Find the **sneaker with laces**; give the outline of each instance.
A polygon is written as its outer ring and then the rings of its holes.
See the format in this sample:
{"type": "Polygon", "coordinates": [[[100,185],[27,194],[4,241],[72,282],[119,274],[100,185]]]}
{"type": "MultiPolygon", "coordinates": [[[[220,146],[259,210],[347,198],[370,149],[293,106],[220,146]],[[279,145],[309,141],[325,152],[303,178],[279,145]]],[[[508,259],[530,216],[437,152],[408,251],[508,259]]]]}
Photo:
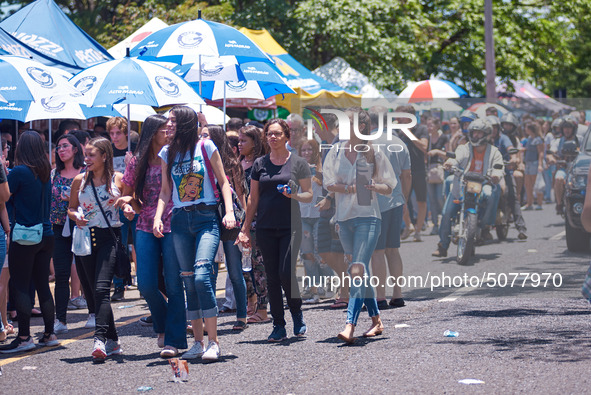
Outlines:
{"type": "Polygon", "coordinates": [[[221,353],[220,350],[219,345],[217,342],[213,341],[209,341],[206,351],[204,352],[202,356],[202,360],[213,361],[215,361],[219,359],[221,353]]]}
{"type": "Polygon", "coordinates": [[[10,344],[6,345],[0,347],[0,353],[16,353],[30,350],[36,348],[35,344],[31,336],[26,339],[21,339],[18,335],[10,344]]]}
{"type": "Polygon", "coordinates": [[[119,340],[115,341],[116,340],[107,339],[105,346],[106,355],[108,356],[122,354],[122,349],[120,345],[120,341],[119,340]]]}
{"type": "Polygon", "coordinates": [[[107,355],[106,351],[105,344],[104,342],[97,338],[95,338],[94,341],[93,351],[91,355],[95,361],[103,361],[106,359],[107,355]]]}
{"type": "Polygon", "coordinates": [[[85,325],[85,328],[90,329],[94,329],[96,325],[95,316],[95,314],[89,314],[88,319],[85,325]]]}
{"type": "Polygon", "coordinates": [[[288,338],[287,337],[285,326],[278,325],[274,325],[271,335],[269,335],[268,340],[270,342],[279,342],[284,340],[288,338]]]}
{"type": "Polygon", "coordinates": [[[44,334],[42,338],[38,341],[39,346],[56,346],[60,344],[60,343],[55,334],[44,334]]]}
{"type": "Polygon", "coordinates": [[[307,327],[304,321],[302,311],[301,311],[297,314],[292,314],[292,318],[294,326],[294,335],[298,337],[302,337],[306,335],[307,327]]]}
{"type": "Polygon", "coordinates": [[[68,332],[68,328],[66,323],[63,323],[58,320],[56,320],[54,324],[54,333],[57,334],[61,334],[66,333],[68,332]]]}
{"type": "Polygon", "coordinates": [[[182,355],[181,359],[193,359],[197,358],[202,357],[204,351],[203,349],[204,345],[203,341],[196,341],[192,347],[182,355]]]}
{"type": "Polygon", "coordinates": [[[81,296],[80,296],[73,299],[70,299],[67,306],[68,310],[85,309],[87,308],[87,303],[85,299],[81,296]]]}

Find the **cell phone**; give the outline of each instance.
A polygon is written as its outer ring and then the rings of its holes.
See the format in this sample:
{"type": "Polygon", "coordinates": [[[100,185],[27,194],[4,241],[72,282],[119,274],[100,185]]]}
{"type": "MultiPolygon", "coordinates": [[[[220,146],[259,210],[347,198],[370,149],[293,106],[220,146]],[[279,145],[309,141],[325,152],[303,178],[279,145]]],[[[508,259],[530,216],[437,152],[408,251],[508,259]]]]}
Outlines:
{"type": "Polygon", "coordinates": [[[323,196],[319,196],[318,198],[317,196],[316,204],[320,203],[324,198],[325,200],[325,197],[323,196]]]}

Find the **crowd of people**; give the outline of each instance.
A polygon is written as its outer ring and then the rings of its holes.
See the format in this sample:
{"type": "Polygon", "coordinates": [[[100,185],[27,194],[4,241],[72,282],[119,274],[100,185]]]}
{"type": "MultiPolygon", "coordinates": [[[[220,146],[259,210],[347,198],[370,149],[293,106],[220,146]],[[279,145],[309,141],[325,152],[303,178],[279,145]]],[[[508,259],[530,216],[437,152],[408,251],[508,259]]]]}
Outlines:
{"type": "MultiPolygon", "coordinates": [[[[15,333],[14,323],[18,322],[18,333],[10,343],[0,346],[1,353],[22,352],[36,347],[30,332],[31,315],[41,314],[45,329],[37,344],[47,347],[59,344],[58,335],[68,332],[68,309],[88,309],[87,327],[95,330],[91,355],[96,362],[122,352],[110,302],[123,299],[128,276],[117,276],[121,249],[130,248],[131,260],[136,263],[137,285],[152,314],[141,322],[152,326],[162,358],[181,357],[217,361],[222,353],[216,323],[220,313],[236,311],[235,332],[247,329],[249,324],[273,322],[269,342],[280,342],[287,338],[284,297],[289,308],[294,336],[303,337],[308,331],[301,306],[333,297],[332,309],[347,309],[345,327],[336,337],[353,344],[360,314],[364,305],[372,322],[363,337],[379,336],[384,330],[380,310],[406,306],[400,286],[393,286],[390,301],[386,298],[387,287],[372,287],[361,281],[343,281],[338,289],[320,280],[332,276],[361,280],[370,273],[385,285],[387,276],[402,276],[401,241],[413,236],[414,242],[423,242],[423,231],[440,237],[434,257],[446,257],[451,241],[451,219],[460,206],[457,167],[490,176],[491,182],[482,192],[482,243],[490,239],[500,196],[506,196],[520,240],[528,239],[522,210],[543,210],[543,203],[555,202],[558,215],[564,211],[565,170],[561,151],[566,140],[580,141],[577,133],[585,121],[579,112],[548,121],[506,113],[500,117],[495,107],[488,107],[484,118],[468,110],[444,122],[426,112],[411,131],[415,139],[404,133],[374,139],[372,135],[386,122],[386,108],[347,108],[352,131],[350,140],[339,141],[339,118],[327,113],[310,138],[299,115],[257,123],[233,119],[225,127],[208,124],[203,114],[179,105],[164,115],[152,115],[144,121],[140,134],[129,135],[125,118],[110,118],[103,130],[81,131],[74,121],[62,122],[54,146],[48,150],[43,134],[33,130],[23,131],[15,146],[14,163],[7,162],[13,136],[3,134],[0,173],[0,258],[6,256],[0,277],[0,342],[15,333]],[[225,304],[218,309],[216,286],[219,269],[218,250],[223,252],[228,275],[225,304]],[[76,234],[87,234],[88,252],[77,255],[71,253],[76,234]],[[301,262],[307,281],[297,283],[296,263],[301,262]],[[222,238],[226,230],[240,228],[236,238],[222,238]],[[236,207],[245,209],[245,218],[239,222],[236,207]],[[375,149],[378,144],[400,147],[394,150],[375,149]],[[193,334],[194,344],[187,344],[187,329],[193,334]],[[51,275],[56,279],[53,296],[49,284],[51,275]],[[35,293],[41,310],[34,309],[35,293]]],[[[400,106],[395,112],[415,115],[413,106],[400,106]]]]}

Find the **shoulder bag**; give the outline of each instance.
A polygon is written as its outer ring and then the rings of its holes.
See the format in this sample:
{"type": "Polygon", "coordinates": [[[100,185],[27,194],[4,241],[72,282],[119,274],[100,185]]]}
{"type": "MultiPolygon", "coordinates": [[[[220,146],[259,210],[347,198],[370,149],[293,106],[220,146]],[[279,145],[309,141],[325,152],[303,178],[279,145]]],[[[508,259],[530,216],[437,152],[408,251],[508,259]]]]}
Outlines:
{"type": "MultiPolygon", "coordinates": [[[[222,225],[220,227],[220,240],[223,241],[235,240],[238,236],[245,218],[245,211],[241,204],[235,191],[231,187],[232,197],[232,201],[235,220],[236,218],[236,228],[228,229],[222,225]]],[[[203,143],[200,142],[202,154],[214,194],[217,201],[217,210],[220,217],[220,220],[223,219],[226,213],[225,205],[220,198],[221,192],[218,184],[214,182],[215,177],[212,170],[210,161],[203,143]]]]}
{"type": "Polygon", "coordinates": [[[35,245],[41,243],[43,235],[43,225],[45,210],[45,187],[42,182],[42,208],[41,223],[31,226],[27,226],[16,223],[12,231],[12,241],[13,241],[21,245],[35,245]]]}
{"type": "Polygon", "coordinates": [[[116,261],[114,273],[116,277],[123,279],[123,285],[132,285],[131,276],[131,263],[125,247],[119,238],[117,238],[106,215],[96,191],[92,177],[90,177],[90,181],[95,199],[107,224],[115,244],[116,252],[116,261]]]}

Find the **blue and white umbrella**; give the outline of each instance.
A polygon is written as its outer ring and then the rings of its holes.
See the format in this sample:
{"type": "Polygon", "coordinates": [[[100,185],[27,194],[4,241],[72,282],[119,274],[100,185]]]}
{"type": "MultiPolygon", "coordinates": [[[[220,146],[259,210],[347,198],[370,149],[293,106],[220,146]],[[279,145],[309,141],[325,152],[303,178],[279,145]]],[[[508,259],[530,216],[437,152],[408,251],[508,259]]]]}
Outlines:
{"type": "MultiPolygon", "coordinates": [[[[81,91],[86,99],[85,104],[91,106],[121,104],[140,104],[155,107],[189,102],[191,103],[204,104],[203,100],[187,82],[169,70],[156,64],[132,58],[128,57],[107,62],[85,69],[71,78],[70,82],[81,91]]],[[[128,105],[128,120],[130,117],[130,109],[128,105]]],[[[128,133],[131,125],[128,121],[128,133]]]]}
{"type": "Polygon", "coordinates": [[[6,102],[12,102],[21,100],[34,101],[39,101],[42,99],[61,98],[67,101],[79,101],[81,96],[79,91],[63,77],[63,72],[54,68],[44,65],[36,61],[18,56],[5,55],[0,57],[0,97],[6,102]]]}
{"type": "Polygon", "coordinates": [[[160,59],[164,58],[179,64],[198,63],[199,56],[235,56],[245,60],[273,62],[256,44],[245,35],[234,28],[220,23],[199,19],[173,25],[153,33],[140,42],[131,52],[131,56],[139,56],[148,60],[160,59]]]}
{"type": "Polygon", "coordinates": [[[212,57],[208,56],[201,57],[201,63],[190,63],[177,66],[171,69],[176,74],[184,78],[187,82],[212,81],[217,81],[221,80],[228,81],[246,80],[239,66],[237,58],[233,56],[212,57]]]}
{"type": "MultiPolygon", "coordinates": [[[[239,65],[245,80],[241,81],[203,81],[202,96],[208,99],[213,100],[228,98],[241,98],[259,99],[263,100],[278,94],[295,93],[288,85],[286,81],[275,71],[273,66],[260,62],[249,62],[239,65]]],[[[194,87],[196,82],[190,82],[194,87]]]]}

